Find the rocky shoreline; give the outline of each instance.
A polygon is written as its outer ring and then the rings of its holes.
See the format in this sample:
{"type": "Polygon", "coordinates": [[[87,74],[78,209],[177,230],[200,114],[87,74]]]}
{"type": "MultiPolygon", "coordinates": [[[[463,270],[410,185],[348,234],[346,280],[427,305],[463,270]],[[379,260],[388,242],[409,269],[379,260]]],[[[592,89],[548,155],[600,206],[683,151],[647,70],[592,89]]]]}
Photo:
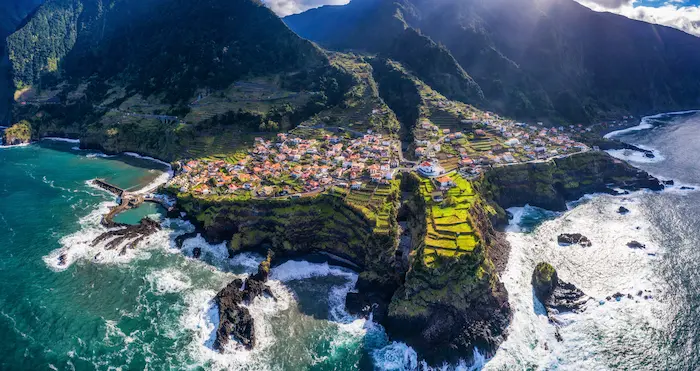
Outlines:
{"type": "MultiPolygon", "coordinates": [[[[514,166],[492,170],[475,186],[496,213],[488,217],[480,206],[473,216],[487,249],[478,253],[493,267],[493,274],[484,284],[473,281],[475,267],[482,266],[483,260],[464,260],[431,272],[415,264],[403,266],[394,255],[398,245],[398,234],[379,238],[368,233],[370,243],[356,246],[338,242],[350,239],[348,227],[357,233],[365,228],[361,218],[349,225],[331,222],[331,229],[323,230],[317,227],[330,224],[320,221],[335,218],[332,213],[318,220],[312,211],[323,205],[333,205],[334,212],[349,217],[355,213],[332,197],[320,196],[315,199],[284,202],[259,201],[212,203],[194,199],[180,199],[174,214],[185,212],[189,221],[196,226],[196,232],[177,237],[176,244],[180,248],[185,241],[200,234],[210,243],[228,242],[230,256],[246,251],[261,253],[274,252],[267,260],[270,267],[289,259],[302,258],[318,253],[319,258],[350,268],[360,274],[354,291],[346,297],[346,309],[353,314],[368,317],[385,326],[390,338],[410,344],[430,365],[465,357],[476,347],[491,355],[506,337],[511,315],[507,293],[497,275],[506,265],[509,247],[503,233],[495,230],[492,226],[504,223],[505,213],[501,207],[521,206],[527,203],[548,206],[556,210],[585,194],[599,192],[615,193],[612,188],[660,190],[664,184],[651,176],[601,152],[574,156],[551,163],[514,166]],[[297,216],[276,217],[277,211],[292,206],[299,208],[297,216]],[[276,235],[281,219],[290,224],[283,228],[295,234],[276,235]],[[533,191],[541,182],[553,191],[540,194],[533,191]],[[265,237],[246,243],[248,231],[265,237]],[[447,290],[449,297],[441,298],[435,290],[447,290]],[[324,244],[318,244],[317,233],[324,233],[324,244]],[[565,180],[576,183],[562,184],[565,180]]],[[[266,292],[259,272],[245,280],[233,281],[214,298],[225,310],[219,312],[221,336],[228,334],[245,347],[254,347],[254,329],[241,304],[266,292]]],[[[548,302],[552,311],[577,310],[582,293],[567,283],[559,282],[548,302]]],[[[418,217],[407,223],[412,234],[419,233],[421,210],[411,209],[409,214],[418,217]]],[[[585,237],[570,235],[571,243],[590,244],[585,237]]],[[[227,341],[222,338],[217,349],[221,349],[227,341]]],[[[202,251],[192,251],[192,256],[198,258],[202,251]]]]}
{"type": "Polygon", "coordinates": [[[255,298],[265,295],[274,299],[271,289],[265,284],[268,280],[273,253],[268,251],[266,259],[260,263],[257,273],[250,276],[244,281],[240,279],[235,279],[219,292],[214,299],[218,309],[219,323],[214,344],[214,349],[223,353],[226,346],[230,340],[234,340],[248,350],[252,349],[256,343],[254,321],[248,309],[242,305],[251,303],[255,298]]]}
{"type": "Polygon", "coordinates": [[[528,205],[554,211],[566,211],[568,202],[575,201],[588,194],[603,193],[617,195],[620,191],[629,192],[644,189],[659,191],[664,189],[664,184],[653,176],[623,161],[615,159],[605,152],[595,151],[541,163],[518,165],[491,169],[485,176],[485,187],[488,197],[492,198],[501,208],[506,208],[528,205]]]}
{"type": "Polygon", "coordinates": [[[15,124],[7,128],[2,131],[2,144],[8,146],[12,146],[25,145],[31,143],[32,133],[32,129],[30,124],[26,120],[15,124]]]}

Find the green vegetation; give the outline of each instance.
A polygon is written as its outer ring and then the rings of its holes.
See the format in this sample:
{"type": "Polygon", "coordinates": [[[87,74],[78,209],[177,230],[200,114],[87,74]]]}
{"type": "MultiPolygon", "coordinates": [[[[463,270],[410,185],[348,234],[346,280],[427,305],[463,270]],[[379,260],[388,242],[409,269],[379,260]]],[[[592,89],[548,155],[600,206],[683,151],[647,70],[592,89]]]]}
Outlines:
{"type": "Polygon", "coordinates": [[[426,207],[426,223],[427,229],[425,237],[425,247],[421,253],[423,261],[427,267],[436,267],[445,258],[458,258],[466,254],[473,252],[480,243],[480,238],[474,224],[473,218],[470,212],[476,202],[480,202],[479,198],[474,192],[471,183],[463,178],[458,173],[454,173],[449,176],[455,186],[447,191],[438,191],[432,180],[426,179],[421,179],[419,188],[420,196],[426,207]],[[435,194],[439,194],[442,201],[435,201],[435,194]]]}
{"type": "Polygon", "coordinates": [[[346,75],[353,77],[345,94],[339,99],[338,104],[320,112],[303,123],[308,126],[321,126],[338,127],[346,129],[356,133],[364,133],[371,129],[374,133],[394,134],[399,132],[400,125],[394,112],[387,105],[380,95],[380,90],[373,74],[373,67],[365,58],[349,53],[331,53],[330,59],[333,66],[346,75]]]}
{"type": "Polygon", "coordinates": [[[378,58],[371,60],[373,71],[373,75],[379,87],[379,93],[386,103],[396,115],[401,124],[401,140],[412,142],[414,138],[413,131],[421,114],[420,108],[422,103],[420,94],[414,82],[398,64],[391,61],[378,58]]]}
{"type": "Polygon", "coordinates": [[[298,34],[323,46],[335,50],[363,50],[399,61],[421,79],[451,98],[478,104],[483,102],[484,96],[479,86],[456,61],[448,50],[409,25],[414,10],[410,4],[404,8],[400,2],[377,2],[352,2],[337,11],[328,12],[324,9],[311,10],[301,14],[289,16],[284,19],[285,23],[298,34]]]}
{"type": "Polygon", "coordinates": [[[178,204],[206,230],[210,238],[229,240],[229,250],[231,254],[247,250],[255,250],[266,246],[285,255],[323,251],[348,259],[367,270],[377,273],[381,280],[390,281],[397,279],[392,270],[397,244],[397,227],[398,182],[384,189],[385,196],[374,195],[366,206],[359,206],[344,200],[345,195],[332,193],[296,199],[245,200],[235,197],[216,196],[198,197],[188,194],[178,194],[178,204]]]}
{"type": "Polygon", "coordinates": [[[500,334],[508,323],[510,310],[507,304],[507,294],[499,281],[490,254],[493,249],[501,249],[504,243],[492,228],[487,204],[469,182],[456,175],[451,176],[457,186],[449,191],[455,199],[450,206],[431,200],[436,187],[430,181],[411,174],[403,190],[412,194],[409,204],[411,211],[409,222],[413,234],[414,250],[404,286],[395,293],[390,305],[387,327],[391,332],[416,348],[420,354],[440,360],[461,354],[474,345],[469,338],[478,337],[471,326],[477,323],[485,324],[478,331],[487,331],[492,334],[500,334]],[[431,336],[438,336],[448,340],[433,341],[431,336]],[[457,227],[463,229],[458,231],[444,230],[457,227]],[[430,339],[425,338],[425,331],[430,331],[430,339]],[[443,327],[436,327],[435,324],[450,324],[443,327]]]}
{"type": "Polygon", "coordinates": [[[182,0],[163,2],[155,0],[117,0],[106,6],[100,2],[77,0],[48,0],[24,27],[8,38],[8,48],[13,67],[16,86],[48,85],[63,74],[67,77],[87,78],[96,74],[103,81],[114,79],[127,82],[129,89],[133,89],[145,96],[164,93],[167,102],[174,103],[188,100],[198,88],[222,89],[244,76],[294,70],[324,63],[323,54],[310,43],[299,38],[287,29],[271,11],[255,1],[247,0],[200,2],[196,4],[182,0]],[[189,24],[196,25],[197,32],[190,32],[189,24]]]}
{"type": "Polygon", "coordinates": [[[609,184],[613,184],[617,187],[630,190],[645,188],[659,190],[663,188],[656,179],[624,162],[615,159],[603,152],[587,152],[554,160],[549,162],[494,168],[486,173],[482,188],[486,195],[504,208],[529,204],[551,210],[566,210],[566,202],[576,200],[587,194],[611,192],[609,184]]]}
{"type": "Polygon", "coordinates": [[[268,9],[255,0],[211,1],[196,4],[181,0],[166,2],[156,1],[117,0],[108,5],[80,0],[48,0],[25,25],[7,40],[17,92],[15,99],[26,103],[15,107],[15,117],[32,119],[37,136],[56,135],[80,138],[86,145],[110,152],[134,151],[167,160],[204,156],[228,156],[261,132],[286,131],[320,112],[342,103],[357,78],[335,64],[331,65],[325,53],[293,33],[268,9]]]}
{"type": "Polygon", "coordinates": [[[559,1],[546,5],[539,1],[492,0],[488,1],[449,0],[445,1],[403,0],[399,1],[355,1],[341,7],[323,7],[285,18],[285,22],[298,34],[323,46],[338,50],[362,50],[398,60],[423,80],[451,99],[478,104],[481,91],[488,109],[520,119],[545,119],[557,122],[591,123],[602,118],[618,117],[632,113],[655,111],[673,111],[696,108],[700,76],[696,67],[700,62],[700,42],[697,37],[669,28],[662,29],[624,18],[611,18],[570,1],[559,1]],[[649,73],[650,65],[659,73],[649,73]]]}
{"type": "Polygon", "coordinates": [[[557,284],[558,280],[557,273],[555,269],[550,263],[540,262],[536,266],[532,276],[532,283],[535,290],[540,297],[544,298],[549,296],[557,284]]]}
{"type": "Polygon", "coordinates": [[[5,144],[10,145],[14,145],[18,144],[29,143],[31,139],[32,135],[32,130],[31,125],[28,121],[24,120],[20,122],[13,125],[5,130],[3,134],[3,140],[5,144]]]}

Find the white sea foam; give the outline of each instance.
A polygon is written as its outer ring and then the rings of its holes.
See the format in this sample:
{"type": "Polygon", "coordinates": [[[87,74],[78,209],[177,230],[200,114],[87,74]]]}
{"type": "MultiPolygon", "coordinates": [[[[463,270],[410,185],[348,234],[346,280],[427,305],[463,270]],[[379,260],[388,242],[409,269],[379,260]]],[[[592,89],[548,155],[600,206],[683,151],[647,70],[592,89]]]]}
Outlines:
{"type": "Polygon", "coordinates": [[[643,153],[639,151],[628,149],[620,149],[618,150],[610,150],[604,151],[612,156],[618,159],[635,163],[656,163],[664,161],[665,157],[658,151],[653,149],[648,149],[653,152],[654,156],[653,158],[648,157],[643,153]]]}
{"type": "Polygon", "coordinates": [[[24,144],[10,145],[0,145],[0,149],[18,148],[28,147],[32,144],[28,143],[22,143],[24,144]]]}
{"type": "Polygon", "coordinates": [[[158,163],[166,167],[170,168],[170,164],[164,161],[148,156],[147,156],[132,152],[124,152],[123,154],[128,156],[133,157],[158,163]]]}
{"type": "MultiPolygon", "coordinates": [[[[348,291],[356,284],[357,274],[346,269],[323,264],[300,261],[289,261],[271,270],[270,279],[267,283],[276,299],[261,297],[257,298],[247,307],[255,322],[255,327],[257,344],[253,350],[247,351],[235,342],[229,342],[222,354],[212,349],[218,324],[218,309],[212,299],[216,292],[200,290],[186,296],[187,309],[181,320],[181,326],[194,334],[194,342],[188,346],[189,353],[201,364],[211,365],[215,368],[221,368],[241,370],[268,370],[273,363],[267,350],[279,341],[273,332],[271,319],[290,309],[291,305],[296,301],[294,294],[286,287],[285,283],[317,277],[333,276],[346,278],[348,283],[331,288],[329,304],[330,319],[336,322],[340,331],[331,343],[332,349],[343,349],[348,343],[360,341],[366,330],[365,321],[353,318],[344,311],[344,301],[348,291]]],[[[255,269],[262,258],[251,254],[245,254],[241,257],[238,256],[230,261],[255,269]]]]}
{"type": "Polygon", "coordinates": [[[186,296],[187,309],[181,319],[181,326],[193,333],[194,341],[188,345],[188,350],[193,357],[203,365],[210,365],[217,369],[246,370],[269,370],[271,362],[268,350],[277,340],[273,333],[271,325],[271,318],[279,313],[288,309],[290,304],[294,299],[288,289],[278,282],[270,281],[268,285],[277,299],[262,297],[257,298],[247,307],[254,321],[256,340],[256,347],[252,350],[246,350],[234,341],[229,342],[222,353],[213,349],[216,333],[219,322],[218,309],[212,298],[217,294],[213,291],[207,290],[199,290],[186,296]]]}
{"type": "Polygon", "coordinates": [[[90,158],[112,158],[116,156],[112,155],[108,155],[100,152],[96,152],[94,153],[90,153],[85,155],[85,157],[90,158]]]}
{"type": "MultiPolygon", "coordinates": [[[[507,339],[498,350],[494,358],[485,365],[484,369],[507,369],[514,366],[519,368],[576,370],[585,369],[607,369],[605,360],[598,355],[604,353],[607,345],[599,339],[614,339],[627,333],[632,340],[646,339],[643,332],[663,327],[659,313],[670,309],[667,304],[654,300],[643,300],[635,295],[639,290],[663,290],[663,285],[654,275],[649,254],[661,251],[652,231],[653,227],[639,210],[639,199],[646,193],[636,193],[625,197],[599,196],[590,197],[558,218],[545,222],[530,234],[509,232],[507,236],[512,248],[508,265],[502,279],[509,293],[509,300],[514,314],[507,339]],[[588,303],[583,313],[558,315],[558,319],[564,324],[560,332],[565,341],[559,343],[555,337],[555,327],[548,322],[540,303],[534,299],[530,278],[535,265],[543,261],[551,263],[557,270],[561,279],[574,284],[595,300],[588,303]],[[555,238],[562,233],[582,233],[592,241],[593,246],[585,248],[577,245],[560,247],[555,238]],[[633,300],[624,298],[619,302],[609,302],[604,299],[617,292],[633,294],[633,300]],[[627,247],[627,242],[638,240],[648,247],[643,250],[634,250],[627,247]],[[616,212],[621,205],[631,212],[623,216],[616,212]],[[599,305],[598,300],[604,300],[604,305],[599,305]]],[[[517,210],[510,211],[517,215],[517,210]]]]}
{"type": "Polygon", "coordinates": [[[79,144],[80,142],[80,140],[79,139],[75,139],[58,137],[43,137],[45,138],[41,138],[41,140],[52,141],[58,141],[70,143],[79,144]]]}
{"type": "Polygon", "coordinates": [[[116,206],[116,202],[110,201],[99,203],[97,208],[79,220],[80,229],[76,232],[60,239],[61,248],[55,250],[42,258],[50,268],[59,271],[65,270],[77,261],[91,262],[97,264],[120,264],[127,263],[135,259],[147,259],[151,256],[149,250],[156,248],[161,249],[168,246],[171,239],[172,230],[165,228],[147,237],[132,249],[126,249],[122,255],[122,245],[110,250],[105,249],[108,240],[93,246],[93,241],[103,233],[110,230],[101,225],[102,217],[108,213],[110,208],[116,206]],[[61,255],[65,257],[65,264],[59,264],[61,255]]]}
{"type": "Polygon", "coordinates": [[[345,328],[349,331],[361,327],[364,321],[360,320],[346,312],[345,307],[345,299],[349,291],[353,289],[357,281],[358,277],[356,273],[344,268],[329,265],[328,263],[313,263],[305,261],[289,261],[272,269],[270,279],[284,282],[307,279],[314,277],[336,276],[347,279],[345,285],[335,286],[330,290],[329,303],[329,319],[343,324],[352,325],[345,328]]]}
{"type": "MultiPolygon", "coordinates": [[[[209,244],[201,235],[188,239],[183,244],[180,251],[183,255],[191,257],[195,248],[199,248],[201,252],[200,260],[211,266],[224,271],[231,271],[239,273],[255,273],[263,257],[253,253],[243,253],[237,255],[230,260],[226,242],[218,244],[209,244]]],[[[175,246],[174,235],[170,246],[175,246]]],[[[186,222],[187,228],[195,228],[186,222]]]]}
{"type": "Polygon", "coordinates": [[[699,112],[698,110],[690,110],[688,111],[683,111],[666,113],[662,113],[655,115],[647,116],[642,118],[639,125],[632,127],[624,129],[611,132],[605,135],[604,137],[609,139],[618,136],[637,131],[646,130],[653,128],[653,125],[649,122],[652,120],[662,118],[668,116],[673,116],[682,115],[699,112]]]}
{"type": "Polygon", "coordinates": [[[150,273],[146,276],[146,280],[150,283],[152,290],[158,295],[181,292],[191,287],[192,283],[190,278],[180,270],[171,268],[160,270],[156,270],[150,273]]]}

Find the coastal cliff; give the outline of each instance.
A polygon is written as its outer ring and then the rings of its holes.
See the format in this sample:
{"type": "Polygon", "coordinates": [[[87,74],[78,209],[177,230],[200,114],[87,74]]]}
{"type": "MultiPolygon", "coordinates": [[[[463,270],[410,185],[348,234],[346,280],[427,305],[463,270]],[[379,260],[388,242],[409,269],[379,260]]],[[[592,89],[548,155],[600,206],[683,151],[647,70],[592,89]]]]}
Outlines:
{"type": "Polygon", "coordinates": [[[360,273],[360,286],[375,292],[388,299],[402,281],[403,268],[396,256],[398,244],[398,226],[396,220],[399,197],[398,188],[394,186],[384,199],[383,210],[386,214],[386,226],[382,221],[380,227],[369,210],[346,201],[344,195],[335,193],[322,194],[318,196],[296,199],[264,200],[231,200],[195,197],[187,195],[179,195],[178,205],[203,232],[205,238],[211,242],[227,242],[230,255],[246,251],[264,252],[268,249],[274,252],[275,259],[272,264],[286,259],[318,253],[328,256],[336,262],[345,263],[360,273]]]}
{"type": "Polygon", "coordinates": [[[540,163],[523,164],[504,167],[493,168],[486,173],[483,183],[486,194],[502,208],[529,205],[555,211],[566,211],[566,203],[580,198],[587,194],[600,193],[616,194],[615,188],[630,191],[645,189],[656,191],[663,189],[663,184],[651,175],[603,152],[596,151],[579,154],[540,163]]]}
{"type": "Polygon", "coordinates": [[[456,186],[449,193],[452,200],[447,204],[435,203],[423,193],[431,182],[411,174],[403,174],[400,183],[394,180],[385,196],[381,212],[374,215],[338,190],[309,198],[266,200],[237,200],[221,198],[206,198],[178,194],[178,205],[199,228],[210,242],[228,241],[229,253],[233,255],[245,251],[263,252],[269,250],[274,253],[273,266],[286,259],[320,253],[359,272],[357,292],[349,294],[346,305],[350,313],[372,315],[374,320],[386,326],[390,337],[412,345],[431,365],[462,358],[476,347],[491,354],[505,338],[505,331],[511,317],[505,288],[498,278],[496,266],[504,266],[509,244],[492,227],[490,218],[495,212],[468,181],[455,177],[456,186]],[[408,254],[398,247],[402,229],[412,242],[408,254]],[[437,208],[444,214],[454,212],[453,216],[436,218],[437,208]],[[381,223],[380,215],[386,215],[381,223]]]}
{"type": "MultiPolygon", "coordinates": [[[[490,219],[495,212],[481,196],[478,189],[474,189],[471,198],[461,204],[459,196],[451,196],[457,201],[448,201],[449,206],[466,212],[461,224],[452,224],[450,229],[456,232],[456,251],[445,245],[441,248],[434,247],[447,239],[450,232],[441,231],[444,220],[438,213],[449,209],[436,204],[420,190],[426,183],[416,178],[409,203],[411,211],[409,221],[414,228],[413,251],[411,255],[411,264],[404,284],[394,295],[390,305],[386,326],[390,334],[414,347],[430,364],[439,364],[446,360],[455,361],[472,353],[475,347],[492,355],[506,336],[506,330],[512,316],[505,287],[499,280],[497,266],[505,267],[509,246],[503,235],[494,230],[490,219]],[[461,239],[473,237],[471,245],[461,239]]],[[[458,212],[448,218],[457,218],[458,212]]]]}
{"type": "Polygon", "coordinates": [[[17,145],[26,144],[30,143],[32,135],[32,130],[31,126],[28,122],[24,120],[6,129],[3,133],[2,137],[4,145],[17,145]]]}

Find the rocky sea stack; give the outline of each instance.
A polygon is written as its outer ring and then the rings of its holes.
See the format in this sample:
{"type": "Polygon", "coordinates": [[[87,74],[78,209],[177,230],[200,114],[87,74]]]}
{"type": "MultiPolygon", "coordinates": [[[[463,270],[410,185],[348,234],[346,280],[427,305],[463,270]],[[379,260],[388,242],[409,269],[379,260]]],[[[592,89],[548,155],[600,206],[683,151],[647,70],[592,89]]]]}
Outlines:
{"type": "Polygon", "coordinates": [[[256,343],[254,321],[248,309],[240,305],[251,302],[258,296],[266,295],[275,298],[270,289],[265,283],[268,279],[272,257],[272,253],[268,251],[267,258],[259,265],[258,272],[245,280],[237,279],[230,283],[216,295],[215,300],[218,306],[219,320],[219,326],[216,332],[215,349],[222,352],[230,339],[235,340],[248,350],[253,349],[256,343]]]}
{"type": "Polygon", "coordinates": [[[584,247],[588,247],[592,246],[592,242],[585,236],[581,234],[577,233],[571,234],[560,234],[557,239],[558,243],[562,245],[569,245],[578,244],[584,247]]]}
{"type": "Polygon", "coordinates": [[[586,295],[572,284],[559,280],[557,273],[554,267],[548,263],[541,262],[537,265],[532,276],[532,283],[535,295],[540,302],[545,306],[550,321],[556,322],[552,316],[562,312],[579,311],[586,300],[586,295]]]}
{"type": "Polygon", "coordinates": [[[10,127],[5,130],[2,136],[2,142],[6,145],[17,145],[26,144],[30,143],[32,130],[29,121],[24,120],[10,127]]]}

